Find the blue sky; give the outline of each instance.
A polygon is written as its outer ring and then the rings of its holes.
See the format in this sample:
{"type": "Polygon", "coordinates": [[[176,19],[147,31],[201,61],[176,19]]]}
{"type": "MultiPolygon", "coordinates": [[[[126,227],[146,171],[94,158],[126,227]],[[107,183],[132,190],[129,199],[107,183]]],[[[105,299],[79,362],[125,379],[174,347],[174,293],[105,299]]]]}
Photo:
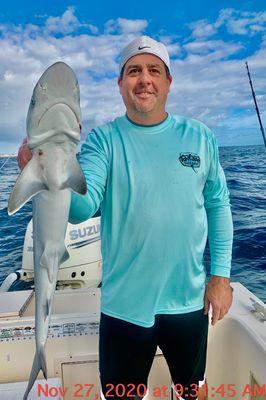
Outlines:
{"type": "Polygon", "coordinates": [[[33,88],[38,78],[49,65],[59,60],[65,61],[75,70],[80,83],[83,120],[83,138],[90,128],[103,123],[125,112],[124,106],[118,93],[116,81],[120,49],[136,36],[147,34],[165,43],[171,56],[171,68],[174,79],[168,101],[167,109],[174,114],[184,115],[201,120],[214,130],[220,145],[243,145],[263,143],[250,91],[244,63],[248,60],[264,125],[266,125],[266,15],[264,1],[167,1],[163,7],[163,1],[146,1],[138,5],[134,2],[126,2],[94,1],[92,6],[88,1],[46,1],[35,2],[29,1],[18,2],[14,1],[2,2],[0,12],[0,153],[16,152],[20,142],[25,134],[25,122],[28,105],[33,88]]]}

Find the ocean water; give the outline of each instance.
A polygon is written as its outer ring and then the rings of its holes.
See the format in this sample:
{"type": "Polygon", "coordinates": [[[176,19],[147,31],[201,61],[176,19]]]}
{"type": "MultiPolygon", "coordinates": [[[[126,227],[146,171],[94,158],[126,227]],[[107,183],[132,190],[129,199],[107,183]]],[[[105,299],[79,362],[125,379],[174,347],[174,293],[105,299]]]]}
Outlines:
{"type": "MultiPolygon", "coordinates": [[[[233,251],[232,274],[231,280],[240,282],[266,303],[266,192],[266,149],[262,146],[243,146],[241,147],[226,147],[220,148],[220,160],[225,172],[230,193],[234,225],[234,238],[233,251]]],[[[7,216],[7,202],[8,198],[19,172],[15,158],[0,158],[0,284],[9,273],[15,271],[21,267],[23,242],[27,224],[31,218],[31,202],[27,203],[21,210],[11,217],[7,216]]],[[[22,290],[30,285],[22,282],[16,282],[10,290],[22,290]]],[[[205,262],[207,269],[209,264],[209,253],[206,249],[205,262]]]]}

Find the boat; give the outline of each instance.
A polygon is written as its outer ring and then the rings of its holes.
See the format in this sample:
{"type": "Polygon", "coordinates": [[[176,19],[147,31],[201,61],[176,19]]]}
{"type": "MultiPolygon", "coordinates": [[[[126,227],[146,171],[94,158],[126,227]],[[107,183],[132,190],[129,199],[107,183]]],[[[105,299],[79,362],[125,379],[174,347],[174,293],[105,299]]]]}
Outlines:
{"type": "MultiPolygon", "coordinates": [[[[100,284],[102,273],[102,261],[100,239],[100,216],[95,216],[77,225],[69,223],[66,231],[65,242],[70,258],[60,265],[58,276],[57,285],[57,289],[96,287],[100,284]]],[[[33,245],[33,233],[32,220],[30,220],[27,227],[24,240],[22,262],[22,268],[7,276],[0,288],[0,291],[7,292],[15,281],[33,282],[34,278],[33,245]]]]}
{"type": "MultiPolygon", "coordinates": [[[[98,346],[100,307],[101,256],[100,249],[100,217],[96,217],[77,225],[68,225],[66,242],[71,258],[60,266],[57,289],[55,293],[46,348],[48,375],[48,381],[44,380],[41,372],[29,395],[29,399],[61,399],[72,400],[78,397],[96,400],[100,399],[100,386],[98,370],[99,361],[98,346]]],[[[234,300],[228,314],[213,327],[209,327],[206,376],[208,387],[208,399],[247,399],[266,400],[266,308],[263,302],[239,282],[234,282],[232,286],[234,290],[234,300]]],[[[29,281],[34,280],[32,253],[32,225],[30,221],[25,237],[23,252],[22,268],[4,281],[0,293],[0,400],[21,400],[26,387],[35,351],[34,322],[34,290],[8,291],[14,279],[29,281]]],[[[149,377],[148,390],[145,399],[172,399],[177,397],[171,386],[171,379],[166,361],[158,348],[149,377]]],[[[116,396],[124,398],[127,388],[118,385],[116,396]]],[[[182,392],[182,398],[186,399],[186,393],[182,392]]]]}

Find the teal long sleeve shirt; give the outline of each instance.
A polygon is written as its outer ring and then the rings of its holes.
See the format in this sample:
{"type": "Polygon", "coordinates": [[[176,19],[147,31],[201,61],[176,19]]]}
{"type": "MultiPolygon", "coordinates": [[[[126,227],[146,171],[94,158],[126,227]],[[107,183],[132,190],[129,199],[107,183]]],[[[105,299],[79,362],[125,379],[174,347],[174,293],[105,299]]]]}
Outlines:
{"type": "Polygon", "coordinates": [[[162,123],[152,126],[142,126],[134,124],[126,116],[120,117],[109,123],[93,130],[82,147],[79,162],[86,178],[88,191],[86,196],[72,194],[70,214],[70,222],[78,223],[94,215],[97,210],[101,207],[101,240],[103,264],[101,311],[108,315],[146,327],[153,326],[155,314],[172,314],[192,312],[202,308],[205,288],[206,272],[203,262],[203,255],[208,235],[211,254],[211,274],[226,277],[230,277],[232,238],[232,221],[228,191],[224,174],[219,162],[218,149],[214,135],[205,125],[195,120],[169,114],[162,123]]]}

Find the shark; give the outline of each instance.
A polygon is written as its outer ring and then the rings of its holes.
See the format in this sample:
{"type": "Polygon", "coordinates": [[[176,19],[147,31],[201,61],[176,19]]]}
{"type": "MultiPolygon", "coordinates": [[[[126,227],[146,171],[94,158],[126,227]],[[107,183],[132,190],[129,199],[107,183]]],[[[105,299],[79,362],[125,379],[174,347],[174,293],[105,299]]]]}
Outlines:
{"type": "Polygon", "coordinates": [[[65,245],[65,235],[68,221],[71,197],[71,191],[85,196],[87,190],[85,178],[76,158],[77,146],[80,140],[81,123],[80,94],[78,81],[72,69],[66,63],[58,62],[49,67],[39,79],[33,91],[28,111],[26,124],[27,130],[28,143],[32,153],[32,157],[20,174],[15,184],[8,201],[8,214],[12,215],[17,211],[28,201],[32,198],[33,223],[34,286],[35,290],[35,336],[36,350],[28,384],[23,399],[26,400],[31,389],[41,370],[46,380],[48,376],[45,350],[53,300],[60,264],[68,259],[69,255],[65,245]]]}

